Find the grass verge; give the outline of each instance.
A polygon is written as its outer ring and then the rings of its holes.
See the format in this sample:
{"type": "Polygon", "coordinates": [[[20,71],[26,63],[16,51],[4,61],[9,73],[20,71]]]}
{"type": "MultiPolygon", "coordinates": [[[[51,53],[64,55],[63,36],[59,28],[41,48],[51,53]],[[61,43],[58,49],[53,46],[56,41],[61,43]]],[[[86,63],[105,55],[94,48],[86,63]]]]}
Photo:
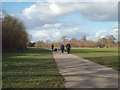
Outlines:
{"type": "Polygon", "coordinates": [[[95,62],[106,66],[117,70],[120,70],[118,67],[118,49],[116,48],[72,48],[71,53],[72,51],[72,54],[82,57],[91,61],[94,61],[95,62]]]}
{"type": "Polygon", "coordinates": [[[62,76],[59,74],[57,66],[53,58],[51,51],[45,50],[41,48],[28,48],[27,50],[21,51],[17,52],[19,51],[13,52],[3,53],[2,68],[3,72],[1,73],[3,74],[2,81],[2,87],[5,88],[64,88],[64,85],[62,76]]]}

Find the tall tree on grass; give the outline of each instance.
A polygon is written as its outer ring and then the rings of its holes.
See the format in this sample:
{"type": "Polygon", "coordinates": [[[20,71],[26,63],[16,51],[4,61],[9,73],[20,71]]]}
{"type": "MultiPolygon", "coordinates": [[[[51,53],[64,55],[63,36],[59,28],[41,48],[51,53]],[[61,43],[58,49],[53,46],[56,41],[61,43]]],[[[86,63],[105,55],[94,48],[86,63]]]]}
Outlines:
{"type": "Polygon", "coordinates": [[[63,36],[61,39],[62,43],[65,44],[66,44],[67,40],[68,40],[67,37],[68,36],[63,36]]]}
{"type": "Polygon", "coordinates": [[[6,15],[2,21],[2,43],[3,49],[4,51],[8,50],[6,51],[11,50],[25,49],[27,46],[28,41],[29,41],[27,32],[25,31],[25,27],[23,23],[16,18],[9,15],[6,15]]]}
{"type": "Polygon", "coordinates": [[[103,47],[107,46],[106,47],[108,46],[108,41],[104,36],[102,39],[101,37],[98,41],[98,43],[99,41],[98,46],[103,47]]]}
{"type": "Polygon", "coordinates": [[[116,38],[112,35],[107,35],[106,38],[108,41],[108,45],[109,47],[113,47],[116,46],[115,43],[116,38]]]}

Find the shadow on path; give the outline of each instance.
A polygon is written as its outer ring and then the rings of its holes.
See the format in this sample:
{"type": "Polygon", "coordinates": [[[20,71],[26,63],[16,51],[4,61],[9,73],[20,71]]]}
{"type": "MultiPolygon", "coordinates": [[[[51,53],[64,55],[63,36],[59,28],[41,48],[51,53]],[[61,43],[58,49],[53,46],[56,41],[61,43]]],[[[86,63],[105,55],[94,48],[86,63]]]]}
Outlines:
{"type": "Polygon", "coordinates": [[[89,61],[77,56],[70,54],[63,53],[65,54],[63,54],[58,51],[59,52],[53,52],[54,57],[57,64],[60,72],[63,76],[65,80],[65,87],[68,88],[118,88],[118,71],[114,70],[110,68],[108,68],[102,65],[100,65],[96,63],[89,61]]]}

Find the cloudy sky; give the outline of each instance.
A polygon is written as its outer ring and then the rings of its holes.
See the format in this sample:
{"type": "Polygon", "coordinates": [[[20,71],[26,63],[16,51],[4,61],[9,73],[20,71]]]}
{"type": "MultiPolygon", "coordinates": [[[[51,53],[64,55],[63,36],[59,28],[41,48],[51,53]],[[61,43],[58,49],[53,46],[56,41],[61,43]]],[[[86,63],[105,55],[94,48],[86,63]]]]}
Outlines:
{"type": "Polygon", "coordinates": [[[116,2],[71,2],[49,2],[49,0],[47,0],[47,2],[5,2],[2,3],[2,9],[6,11],[8,13],[18,18],[23,21],[26,27],[27,32],[32,36],[31,39],[32,43],[33,41],[44,40],[49,40],[56,41],[60,40],[62,36],[67,36],[69,40],[70,39],[73,37],[79,39],[84,35],[86,35],[88,40],[90,39],[91,40],[96,41],[100,38],[105,36],[106,35],[114,35],[117,39],[118,35],[118,3],[116,2]]]}

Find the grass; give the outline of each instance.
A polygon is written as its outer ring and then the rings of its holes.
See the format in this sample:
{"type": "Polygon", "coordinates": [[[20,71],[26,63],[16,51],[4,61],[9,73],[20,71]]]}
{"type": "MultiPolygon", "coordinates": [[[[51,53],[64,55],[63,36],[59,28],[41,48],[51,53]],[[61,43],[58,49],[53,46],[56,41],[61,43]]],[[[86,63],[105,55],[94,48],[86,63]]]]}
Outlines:
{"type": "Polygon", "coordinates": [[[62,76],[59,74],[57,66],[53,58],[51,51],[45,50],[41,48],[28,48],[28,49],[24,51],[20,51],[5,53],[3,53],[2,70],[3,70],[2,75],[3,73],[2,82],[2,87],[5,88],[64,88],[64,85],[62,76]]]}
{"type": "Polygon", "coordinates": [[[116,48],[72,48],[71,53],[72,51],[72,54],[79,56],[94,62],[101,64],[114,69],[119,70],[120,70],[118,67],[118,49],[116,48]]]}

